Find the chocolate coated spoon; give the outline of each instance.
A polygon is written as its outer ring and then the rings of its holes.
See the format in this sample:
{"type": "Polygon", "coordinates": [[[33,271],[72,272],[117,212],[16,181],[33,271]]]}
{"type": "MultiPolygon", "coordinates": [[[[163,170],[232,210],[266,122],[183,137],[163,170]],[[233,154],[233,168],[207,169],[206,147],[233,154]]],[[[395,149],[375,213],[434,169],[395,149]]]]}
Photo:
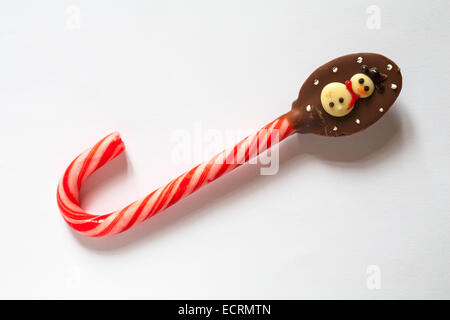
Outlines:
{"type": "Polygon", "coordinates": [[[375,122],[386,113],[399,95],[402,85],[400,69],[393,61],[379,54],[367,53],[349,54],[335,59],[320,67],[310,75],[301,88],[298,99],[294,102],[291,111],[273,121],[254,134],[240,141],[237,145],[214,156],[210,161],[198,165],[167,184],[150,193],[144,198],[134,202],[122,209],[106,214],[89,214],[80,207],[79,200],[80,188],[85,179],[96,170],[124,151],[125,147],[118,133],[112,133],[78,156],[66,170],[58,186],[57,193],[57,200],[64,219],[75,230],[87,236],[97,237],[115,234],[126,230],[174,204],[179,200],[241,165],[295,132],[316,134],[333,137],[351,135],[366,128],[375,122]]]}

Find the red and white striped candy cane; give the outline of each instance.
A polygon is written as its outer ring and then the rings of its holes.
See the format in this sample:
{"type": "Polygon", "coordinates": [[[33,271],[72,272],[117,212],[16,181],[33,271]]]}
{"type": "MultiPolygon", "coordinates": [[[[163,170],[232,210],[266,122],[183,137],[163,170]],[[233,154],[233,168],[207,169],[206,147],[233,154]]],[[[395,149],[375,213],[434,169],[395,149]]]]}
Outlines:
{"type": "Polygon", "coordinates": [[[139,223],[151,217],[162,210],[169,207],[206,184],[213,181],[244,163],[269,148],[274,144],[288,137],[293,131],[286,117],[282,116],[265,126],[256,133],[244,139],[231,149],[225,150],[213,157],[210,161],[201,164],[181,175],[164,186],[159,188],[140,200],[134,202],[122,209],[111,213],[100,215],[87,213],[80,207],[79,200],[80,189],[85,179],[91,174],[125,150],[125,146],[118,133],[112,133],[101,140],[90,149],[79,155],[68,167],[59,183],[57,191],[57,199],[58,205],[66,222],[75,230],[87,236],[98,237],[111,235],[122,232],[139,223]]]}

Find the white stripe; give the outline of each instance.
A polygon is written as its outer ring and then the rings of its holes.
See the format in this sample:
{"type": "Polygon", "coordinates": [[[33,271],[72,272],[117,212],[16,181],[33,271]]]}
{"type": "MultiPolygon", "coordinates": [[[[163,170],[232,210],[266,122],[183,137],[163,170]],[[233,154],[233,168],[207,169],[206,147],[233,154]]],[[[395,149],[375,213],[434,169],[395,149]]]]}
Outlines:
{"type": "Polygon", "coordinates": [[[83,212],[85,211],[80,207],[73,203],[68,197],[64,190],[62,180],[58,186],[58,193],[60,197],[60,200],[64,205],[65,206],[74,211],[78,211],[83,212]]]}
{"type": "Polygon", "coordinates": [[[130,206],[122,216],[116,224],[109,233],[109,235],[115,234],[118,233],[124,229],[132,218],[142,202],[142,199],[141,201],[137,201],[130,206]]]}
{"type": "MultiPolygon", "coordinates": [[[[166,199],[164,204],[161,207],[160,211],[164,210],[172,199],[175,194],[178,190],[180,184],[183,178],[186,176],[187,172],[185,173],[176,179],[175,184],[172,189],[171,193],[167,195],[167,199],[166,199]]],[[[183,193],[179,199],[183,198],[184,192],[183,193]]]]}
{"type": "Polygon", "coordinates": [[[79,197],[79,193],[77,183],[79,173],[81,169],[83,163],[89,152],[89,150],[87,150],[78,156],[80,157],[76,158],[76,159],[71,168],[67,173],[67,183],[69,191],[78,202],[79,197]]]}
{"type": "Polygon", "coordinates": [[[199,179],[207,164],[208,163],[202,163],[195,171],[190,181],[186,187],[186,191],[184,192],[182,196],[189,195],[192,191],[195,186],[199,180],[199,179]]]}
{"type": "MultiPolygon", "coordinates": [[[[82,182],[91,174],[92,174],[95,169],[97,166],[108,147],[116,140],[117,136],[118,135],[110,135],[103,141],[97,149],[92,158],[85,171],[85,173],[81,181],[82,182]]],[[[120,144],[115,148],[117,149],[120,145],[120,144]]],[[[91,150],[93,149],[92,147],[91,150]]],[[[109,158],[108,161],[110,160],[109,158]]]]}
{"type": "MultiPolygon", "coordinates": [[[[106,218],[102,221],[99,221],[97,226],[90,230],[86,231],[82,231],[83,234],[87,236],[94,236],[100,233],[108,227],[113,221],[117,216],[123,209],[119,210],[118,210],[112,213],[106,218]]],[[[130,208],[126,209],[129,210],[130,208]]]]}
{"type": "Polygon", "coordinates": [[[162,190],[162,188],[160,188],[155,191],[155,192],[148,200],[146,204],[138,217],[133,225],[135,225],[141,222],[146,218],[154,204],[155,199],[157,198],[159,194],[162,190]]]}

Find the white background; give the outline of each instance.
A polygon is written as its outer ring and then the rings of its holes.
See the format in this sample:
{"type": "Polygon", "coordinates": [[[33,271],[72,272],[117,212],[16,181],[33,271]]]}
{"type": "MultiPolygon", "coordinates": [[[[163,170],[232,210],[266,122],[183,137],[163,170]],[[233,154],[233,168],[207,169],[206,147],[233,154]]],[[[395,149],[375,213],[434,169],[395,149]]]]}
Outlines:
{"type": "Polygon", "coordinates": [[[0,244],[0,298],[420,298],[450,298],[450,244],[449,167],[450,153],[449,34],[449,1],[162,1],[46,1],[1,1],[0,10],[0,130],[1,137],[0,192],[2,198],[0,244]],[[260,176],[258,166],[246,166],[208,186],[163,213],[121,235],[99,239],[85,238],[72,232],[60,216],[55,198],[57,182],[70,161],[79,153],[110,132],[119,130],[127,146],[126,156],[121,156],[91,177],[82,190],[82,207],[98,214],[117,209],[155,189],[197,163],[174,163],[172,154],[176,144],[172,138],[175,129],[193,133],[196,124],[207,130],[255,130],[288,110],[305,78],[318,66],[342,54],[368,51],[382,53],[400,64],[404,78],[404,88],[393,109],[375,125],[359,135],[340,139],[295,135],[280,145],[280,171],[274,176],[260,176]],[[367,8],[375,4],[380,10],[380,29],[367,28],[367,8]],[[380,289],[370,289],[371,265],[380,271],[380,289]]]}

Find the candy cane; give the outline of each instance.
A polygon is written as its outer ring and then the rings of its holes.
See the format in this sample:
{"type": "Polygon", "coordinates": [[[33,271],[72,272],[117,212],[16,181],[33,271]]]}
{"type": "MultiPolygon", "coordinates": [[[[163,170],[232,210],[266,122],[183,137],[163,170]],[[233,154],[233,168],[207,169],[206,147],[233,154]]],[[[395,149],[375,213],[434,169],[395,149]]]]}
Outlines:
{"type": "Polygon", "coordinates": [[[87,236],[97,237],[110,235],[122,232],[164,210],[208,183],[213,181],[251,159],[269,148],[275,143],[281,141],[294,132],[315,134],[330,137],[340,137],[354,134],[372,125],[386,113],[397,98],[402,88],[402,76],[399,67],[391,60],[381,55],[372,53],[355,53],[337,58],[320,67],[310,75],[301,88],[298,98],[293,104],[291,111],[268,124],[255,134],[244,139],[231,149],[222,152],[213,157],[210,161],[197,166],[142,199],[132,203],[121,210],[102,215],[89,214],[80,207],[79,200],[80,189],[85,179],[92,173],[124,151],[125,147],[118,133],[113,133],[105,137],[90,149],[82,153],[70,164],[59,183],[57,191],[57,200],[64,219],[75,230],[87,236]]]}
{"type": "Polygon", "coordinates": [[[73,229],[87,236],[98,237],[111,235],[122,232],[162,211],[207,184],[238,167],[269,148],[274,142],[278,142],[289,136],[293,131],[285,117],[280,117],[265,126],[256,133],[245,138],[229,150],[225,150],[215,156],[209,161],[199,165],[181,175],[164,186],[157,189],[142,199],[134,202],[122,209],[108,214],[98,215],[87,213],[80,206],[79,201],[80,189],[83,183],[88,176],[124,151],[125,146],[118,133],[112,133],[98,142],[91,148],[80,154],[68,167],[59,183],[57,191],[57,200],[64,219],[73,229]]]}

